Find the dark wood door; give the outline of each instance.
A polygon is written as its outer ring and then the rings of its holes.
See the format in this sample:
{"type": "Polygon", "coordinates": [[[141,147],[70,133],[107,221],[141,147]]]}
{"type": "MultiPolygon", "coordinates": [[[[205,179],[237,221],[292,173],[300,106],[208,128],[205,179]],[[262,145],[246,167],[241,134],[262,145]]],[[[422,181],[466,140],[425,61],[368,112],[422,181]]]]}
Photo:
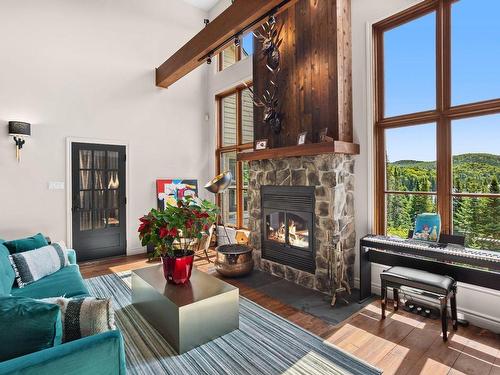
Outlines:
{"type": "Polygon", "coordinates": [[[126,206],[125,165],[126,161],[125,146],[78,143],[72,143],[72,227],[73,247],[77,253],[78,260],[90,260],[126,254],[126,206]]]}

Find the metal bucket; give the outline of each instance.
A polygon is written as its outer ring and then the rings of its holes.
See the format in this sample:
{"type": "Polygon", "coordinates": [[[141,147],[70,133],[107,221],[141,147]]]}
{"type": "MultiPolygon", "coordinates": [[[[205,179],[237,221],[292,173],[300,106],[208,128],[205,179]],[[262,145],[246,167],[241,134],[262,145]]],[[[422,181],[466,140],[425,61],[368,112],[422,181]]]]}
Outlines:
{"type": "Polygon", "coordinates": [[[217,272],[226,277],[236,277],[245,275],[249,273],[253,270],[254,263],[252,255],[253,249],[247,245],[235,244],[227,244],[216,247],[216,252],[217,251],[215,263],[215,268],[217,272]]]}

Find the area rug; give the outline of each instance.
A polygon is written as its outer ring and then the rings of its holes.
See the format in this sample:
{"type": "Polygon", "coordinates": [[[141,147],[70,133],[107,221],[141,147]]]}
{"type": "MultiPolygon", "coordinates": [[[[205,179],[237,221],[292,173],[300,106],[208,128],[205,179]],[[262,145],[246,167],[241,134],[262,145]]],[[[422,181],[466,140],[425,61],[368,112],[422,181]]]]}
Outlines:
{"type": "Polygon", "coordinates": [[[220,375],[259,374],[266,375],[283,374],[292,375],[361,374],[365,375],[382,373],[381,371],[326,342],[298,326],[263,308],[244,297],[240,297],[240,325],[239,329],[181,355],[177,354],[162,337],[140,314],[131,304],[131,272],[96,277],[86,280],[91,294],[98,297],[112,297],[114,306],[116,322],[124,337],[128,374],[184,374],[188,375],[207,374],[220,375]]]}

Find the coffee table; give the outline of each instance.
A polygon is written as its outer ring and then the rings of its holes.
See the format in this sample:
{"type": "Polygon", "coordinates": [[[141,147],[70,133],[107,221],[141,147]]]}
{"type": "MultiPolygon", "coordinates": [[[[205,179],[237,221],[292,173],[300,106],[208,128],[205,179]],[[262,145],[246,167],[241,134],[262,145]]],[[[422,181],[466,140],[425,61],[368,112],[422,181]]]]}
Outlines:
{"type": "Polygon", "coordinates": [[[239,328],[239,289],[215,277],[200,271],[193,269],[191,279],[187,284],[181,285],[168,284],[164,278],[162,265],[132,271],[132,303],[141,314],[169,343],[180,355],[194,348],[239,328]]]}

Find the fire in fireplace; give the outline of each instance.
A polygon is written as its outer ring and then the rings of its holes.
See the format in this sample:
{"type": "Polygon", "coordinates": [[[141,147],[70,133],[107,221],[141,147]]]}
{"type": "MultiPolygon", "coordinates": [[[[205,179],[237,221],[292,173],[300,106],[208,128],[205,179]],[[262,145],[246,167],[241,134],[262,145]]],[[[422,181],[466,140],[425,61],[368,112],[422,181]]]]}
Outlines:
{"type": "Polygon", "coordinates": [[[312,273],[315,271],[315,257],[313,236],[314,224],[314,187],[294,187],[272,186],[263,186],[261,192],[262,199],[263,225],[262,257],[267,259],[312,273]]]}
{"type": "Polygon", "coordinates": [[[302,218],[298,215],[291,213],[279,212],[275,212],[265,216],[266,217],[267,239],[289,245],[301,248],[309,248],[309,230],[307,221],[302,218]]]}

